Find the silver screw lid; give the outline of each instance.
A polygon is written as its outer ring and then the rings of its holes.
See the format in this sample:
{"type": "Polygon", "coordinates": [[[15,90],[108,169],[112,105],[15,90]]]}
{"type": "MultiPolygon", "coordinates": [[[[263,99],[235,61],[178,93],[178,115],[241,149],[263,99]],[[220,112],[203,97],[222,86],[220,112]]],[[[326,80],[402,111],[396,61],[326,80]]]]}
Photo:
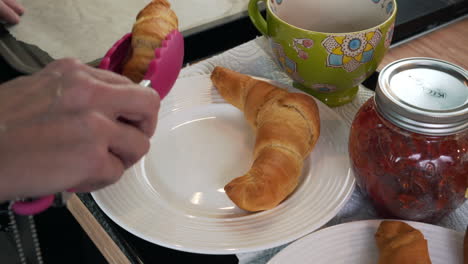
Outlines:
{"type": "Polygon", "coordinates": [[[383,68],[380,73],[375,96],[375,101],[378,112],[385,118],[397,126],[413,132],[429,135],[446,135],[455,134],[468,128],[468,72],[464,69],[451,63],[441,60],[429,58],[408,58],[393,62],[383,68]]]}

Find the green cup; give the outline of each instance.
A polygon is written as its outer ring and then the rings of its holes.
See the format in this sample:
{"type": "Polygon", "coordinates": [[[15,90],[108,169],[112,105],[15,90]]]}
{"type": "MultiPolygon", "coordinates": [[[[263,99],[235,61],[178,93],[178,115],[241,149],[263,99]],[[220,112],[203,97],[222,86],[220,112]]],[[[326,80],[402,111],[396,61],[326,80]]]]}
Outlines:
{"type": "Polygon", "coordinates": [[[294,86],[312,95],[330,106],[337,106],[345,104],[353,100],[358,91],[358,86],[376,70],[389,47],[392,39],[397,8],[395,0],[250,0],[248,10],[250,19],[259,31],[267,37],[278,64],[294,82],[294,86]],[[257,5],[263,1],[266,5],[266,21],[262,16],[257,5]]]}

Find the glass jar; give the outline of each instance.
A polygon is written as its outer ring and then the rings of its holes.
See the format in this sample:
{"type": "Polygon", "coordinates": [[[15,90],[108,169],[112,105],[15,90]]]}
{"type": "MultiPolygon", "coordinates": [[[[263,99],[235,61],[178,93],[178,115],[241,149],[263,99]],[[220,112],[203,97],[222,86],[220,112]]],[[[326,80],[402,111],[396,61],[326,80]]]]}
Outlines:
{"type": "Polygon", "coordinates": [[[410,58],[391,63],[381,71],[375,96],[370,98],[359,110],[352,123],[349,142],[349,151],[351,163],[359,188],[370,199],[378,213],[384,218],[396,218],[433,223],[438,221],[461,205],[465,200],[465,192],[468,186],[468,74],[464,69],[444,61],[426,58],[410,58]]]}

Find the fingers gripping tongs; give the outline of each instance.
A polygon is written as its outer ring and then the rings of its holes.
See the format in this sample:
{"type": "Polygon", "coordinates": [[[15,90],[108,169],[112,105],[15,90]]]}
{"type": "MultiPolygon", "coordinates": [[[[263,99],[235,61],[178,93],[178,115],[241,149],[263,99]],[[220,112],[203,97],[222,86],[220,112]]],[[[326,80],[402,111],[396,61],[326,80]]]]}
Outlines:
{"type": "MultiPolygon", "coordinates": [[[[144,78],[139,84],[146,87],[151,87],[158,92],[161,100],[169,93],[177,78],[182,67],[184,54],[184,41],[183,36],[179,31],[175,30],[168,34],[160,47],[155,49],[155,57],[150,63],[144,78]]],[[[108,51],[100,63],[99,68],[109,70],[116,73],[121,74],[122,65],[127,57],[131,47],[132,34],[128,33],[115,43],[108,51]]],[[[52,206],[56,200],[56,194],[46,196],[35,199],[28,199],[14,202],[11,209],[17,214],[22,215],[32,215],[40,213],[52,206]]],[[[66,190],[68,191],[57,194],[63,198],[59,200],[63,203],[65,198],[72,190],[66,190]]]]}

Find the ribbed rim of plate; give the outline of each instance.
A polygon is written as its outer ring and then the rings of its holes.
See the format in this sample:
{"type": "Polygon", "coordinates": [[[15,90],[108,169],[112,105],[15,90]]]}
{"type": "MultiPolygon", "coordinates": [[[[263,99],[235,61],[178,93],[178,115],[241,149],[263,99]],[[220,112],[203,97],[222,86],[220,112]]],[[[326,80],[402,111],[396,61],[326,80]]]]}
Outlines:
{"type": "MultiPolygon", "coordinates": [[[[329,177],[319,177],[316,182],[311,182],[310,177],[306,177],[303,182],[289,198],[274,209],[242,217],[232,218],[208,218],[185,214],[171,207],[164,201],[158,200],[158,194],[153,190],[146,190],[144,186],[148,184],[141,177],[135,177],[141,166],[142,161],[129,169],[118,183],[92,194],[99,207],[117,224],[131,233],[147,241],[170,248],[188,252],[206,254],[232,254],[256,251],[275,247],[288,243],[316,230],[333,218],[349,199],[354,189],[355,180],[349,168],[349,161],[347,157],[347,135],[349,127],[338,114],[316,99],[320,112],[321,118],[334,121],[345,128],[346,139],[341,139],[346,146],[341,146],[344,152],[338,161],[348,164],[340,177],[334,177],[332,182],[329,177]],[[145,198],[145,204],[152,204],[150,209],[134,201],[140,201],[145,198]],[[315,195],[319,199],[311,200],[309,190],[315,190],[315,195]],[[324,185],[318,190],[313,189],[319,184],[324,185]],[[148,223],[157,223],[157,228],[148,223]]],[[[162,103],[159,116],[161,122],[172,113],[189,108],[224,102],[212,85],[209,75],[178,79],[170,93],[162,103]],[[183,89],[190,86],[192,90],[183,89]]],[[[296,92],[301,92],[293,88],[287,88],[296,92]]],[[[286,87],[278,83],[272,82],[280,86],[286,87]]]]}
{"type": "Polygon", "coordinates": [[[464,235],[454,230],[434,225],[418,222],[393,219],[377,219],[373,220],[364,220],[356,221],[340,224],[325,228],[310,234],[290,244],[272,258],[267,264],[308,263],[318,258],[325,263],[334,263],[333,260],[339,263],[362,264],[352,261],[356,258],[362,260],[363,253],[358,250],[362,250],[366,252],[371,256],[378,258],[378,252],[373,235],[376,231],[382,220],[392,220],[405,222],[422,232],[428,242],[429,251],[432,263],[449,264],[459,264],[457,263],[447,262],[449,253],[453,257],[462,256],[463,239],[464,235]]]}

